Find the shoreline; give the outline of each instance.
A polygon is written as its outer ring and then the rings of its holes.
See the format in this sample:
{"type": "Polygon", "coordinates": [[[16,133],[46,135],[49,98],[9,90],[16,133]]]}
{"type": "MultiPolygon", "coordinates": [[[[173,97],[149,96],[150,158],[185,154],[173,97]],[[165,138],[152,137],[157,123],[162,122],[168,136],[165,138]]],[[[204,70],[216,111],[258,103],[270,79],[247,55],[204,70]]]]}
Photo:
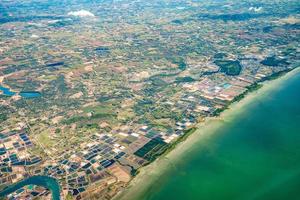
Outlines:
{"type": "Polygon", "coordinates": [[[256,103],[255,98],[261,98],[268,95],[268,94],[276,89],[280,89],[280,84],[300,72],[300,68],[297,67],[277,77],[268,79],[257,83],[263,86],[255,90],[249,90],[244,94],[243,98],[237,100],[233,102],[226,108],[217,116],[207,118],[195,126],[196,130],[181,139],[178,139],[171,148],[167,150],[164,154],[159,157],[153,162],[139,169],[139,173],[132,179],[127,187],[112,198],[114,200],[130,200],[139,199],[146,192],[155,181],[159,179],[162,174],[175,163],[179,161],[185,153],[192,149],[195,144],[200,142],[207,137],[215,133],[223,124],[225,122],[233,118],[237,115],[245,110],[252,103],[256,103]],[[147,181],[145,184],[145,179],[147,181]]]}

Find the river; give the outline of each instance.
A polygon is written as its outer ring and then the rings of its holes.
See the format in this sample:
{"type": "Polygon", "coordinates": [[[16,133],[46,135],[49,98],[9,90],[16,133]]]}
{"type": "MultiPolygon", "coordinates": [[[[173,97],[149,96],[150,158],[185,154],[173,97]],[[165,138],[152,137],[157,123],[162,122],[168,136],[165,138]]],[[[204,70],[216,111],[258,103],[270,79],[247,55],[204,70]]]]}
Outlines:
{"type": "Polygon", "coordinates": [[[56,179],[46,176],[33,176],[18,182],[15,184],[9,186],[2,191],[0,191],[0,197],[4,197],[8,195],[25,186],[30,185],[36,185],[44,187],[50,190],[52,194],[52,200],[60,200],[60,187],[56,179]]]}

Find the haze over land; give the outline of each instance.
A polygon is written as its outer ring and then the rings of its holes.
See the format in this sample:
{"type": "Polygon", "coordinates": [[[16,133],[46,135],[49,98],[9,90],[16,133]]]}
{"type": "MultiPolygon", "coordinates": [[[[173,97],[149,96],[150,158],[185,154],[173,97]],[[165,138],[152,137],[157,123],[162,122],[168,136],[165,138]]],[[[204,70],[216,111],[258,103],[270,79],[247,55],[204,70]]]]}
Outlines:
{"type": "MultiPolygon", "coordinates": [[[[276,77],[299,66],[299,44],[300,4],[298,0],[294,0],[198,1],[169,0],[137,1],[123,0],[119,1],[103,0],[99,1],[55,0],[8,0],[0,2],[0,189],[29,176],[38,175],[50,176],[56,178],[61,187],[62,198],[110,199],[125,187],[141,167],[153,161],[178,141],[195,130],[195,126],[209,117],[216,116],[232,103],[244,97],[247,92],[260,88],[262,82],[276,77]]],[[[19,196],[33,195],[32,190],[37,195],[47,196],[45,189],[37,187],[23,192],[19,196]]]]}

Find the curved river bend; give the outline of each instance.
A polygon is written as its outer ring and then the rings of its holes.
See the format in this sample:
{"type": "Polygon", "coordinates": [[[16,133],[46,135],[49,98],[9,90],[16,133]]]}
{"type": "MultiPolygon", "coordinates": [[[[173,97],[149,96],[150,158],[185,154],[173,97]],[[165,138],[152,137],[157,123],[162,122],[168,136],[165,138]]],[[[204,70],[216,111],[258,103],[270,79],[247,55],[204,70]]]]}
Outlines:
{"type": "Polygon", "coordinates": [[[4,197],[14,192],[19,189],[23,188],[24,186],[31,185],[36,185],[41,186],[50,190],[52,194],[52,200],[60,200],[60,187],[56,179],[46,176],[33,176],[18,182],[15,184],[11,185],[7,187],[2,191],[0,191],[0,197],[4,197]]]}

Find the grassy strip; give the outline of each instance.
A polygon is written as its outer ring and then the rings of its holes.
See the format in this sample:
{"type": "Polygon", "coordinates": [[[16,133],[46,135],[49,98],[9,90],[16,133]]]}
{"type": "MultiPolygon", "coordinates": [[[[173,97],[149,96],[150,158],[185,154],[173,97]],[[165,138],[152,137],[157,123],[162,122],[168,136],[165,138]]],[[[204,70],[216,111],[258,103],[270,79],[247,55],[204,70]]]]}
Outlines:
{"type": "Polygon", "coordinates": [[[256,83],[253,84],[247,87],[247,90],[241,94],[235,97],[231,103],[230,104],[234,102],[238,102],[243,99],[246,95],[259,89],[262,87],[262,84],[256,83]]]}
{"type": "Polygon", "coordinates": [[[190,135],[194,133],[197,129],[196,127],[191,127],[193,128],[190,128],[184,131],[184,134],[178,138],[175,142],[171,143],[164,153],[162,154],[165,155],[174,149],[175,149],[176,146],[180,143],[186,140],[190,135]]]}
{"type": "Polygon", "coordinates": [[[285,69],[285,70],[274,73],[271,75],[266,77],[259,81],[261,82],[269,80],[274,80],[280,77],[293,70],[295,68],[288,68],[290,69],[285,69]]]}

